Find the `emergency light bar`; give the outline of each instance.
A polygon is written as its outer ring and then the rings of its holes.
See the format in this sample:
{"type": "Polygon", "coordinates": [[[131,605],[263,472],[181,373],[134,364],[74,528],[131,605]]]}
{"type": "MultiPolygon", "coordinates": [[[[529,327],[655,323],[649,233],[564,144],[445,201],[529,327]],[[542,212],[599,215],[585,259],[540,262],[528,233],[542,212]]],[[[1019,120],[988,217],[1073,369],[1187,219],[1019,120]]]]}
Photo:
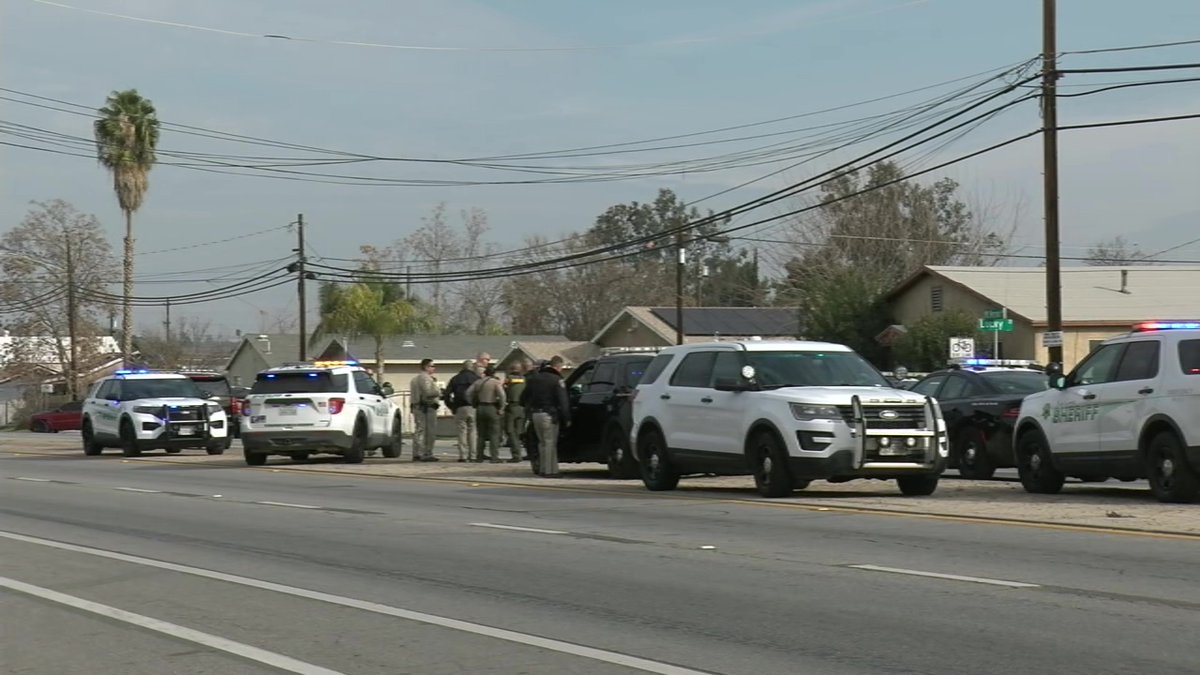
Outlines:
{"type": "Polygon", "coordinates": [[[1162,330],[1195,330],[1200,329],[1200,322],[1191,321],[1189,322],[1164,321],[1149,321],[1139,323],[1133,325],[1133,332],[1144,332],[1162,330]]]}
{"type": "Polygon", "coordinates": [[[661,351],[662,347],[609,347],[601,349],[601,355],[609,355],[621,353],[656,353],[661,351]]]}
{"type": "Polygon", "coordinates": [[[316,361],[312,363],[316,367],[329,367],[352,366],[358,366],[359,362],[356,360],[331,360],[329,361],[316,361]]]}
{"type": "Polygon", "coordinates": [[[1022,359],[997,359],[975,358],[960,358],[950,360],[951,365],[990,367],[998,366],[1005,367],[1032,367],[1037,365],[1035,361],[1022,359]]]}
{"type": "Polygon", "coordinates": [[[152,371],[144,369],[139,370],[119,370],[115,371],[116,376],[117,375],[142,374],[148,374],[152,371]]]}

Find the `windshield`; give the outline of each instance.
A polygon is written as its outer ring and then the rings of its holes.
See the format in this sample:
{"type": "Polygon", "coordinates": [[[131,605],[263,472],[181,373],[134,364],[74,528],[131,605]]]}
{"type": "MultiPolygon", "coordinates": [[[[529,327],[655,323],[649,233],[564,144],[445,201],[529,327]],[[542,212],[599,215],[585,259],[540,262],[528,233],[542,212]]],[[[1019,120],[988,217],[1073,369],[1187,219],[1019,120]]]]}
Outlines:
{"type": "Polygon", "coordinates": [[[989,371],[980,374],[987,382],[1001,393],[1019,395],[1023,396],[1046,390],[1048,386],[1048,378],[1044,373],[1033,371],[989,371]]]}
{"type": "Polygon", "coordinates": [[[854,352],[785,351],[777,352],[763,352],[751,351],[746,353],[748,363],[755,368],[757,381],[764,388],[773,388],[797,386],[870,386],[889,387],[889,383],[871,364],[854,352]]]}
{"type": "Polygon", "coordinates": [[[193,381],[201,391],[219,396],[228,397],[230,393],[227,381],[223,379],[193,379],[193,381]]]}
{"type": "Polygon", "coordinates": [[[348,377],[344,374],[332,374],[326,371],[308,372],[292,372],[259,373],[251,390],[252,394],[315,393],[345,393],[348,388],[348,377]]]}
{"type": "Polygon", "coordinates": [[[192,380],[186,378],[170,379],[125,379],[122,384],[121,393],[123,400],[132,400],[154,398],[172,398],[176,397],[197,398],[204,398],[204,395],[192,380]]]}

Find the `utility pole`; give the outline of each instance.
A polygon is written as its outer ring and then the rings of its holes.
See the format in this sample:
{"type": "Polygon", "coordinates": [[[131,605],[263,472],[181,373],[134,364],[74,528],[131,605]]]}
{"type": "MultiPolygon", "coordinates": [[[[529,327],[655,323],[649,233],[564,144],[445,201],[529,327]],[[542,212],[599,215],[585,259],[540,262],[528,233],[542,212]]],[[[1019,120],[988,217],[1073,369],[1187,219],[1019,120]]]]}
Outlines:
{"type": "Polygon", "coordinates": [[[67,386],[68,394],[72,400],[77,400],[78,376],[78,346],[76,317],[77,313],[76,304],[75,272],[70,229],[64,229],[65,243],[65,262],[67,282],[67,315],[69,350],[69,366],[67,374],[67,386]]]}
{"type": "Polygon", "coordinates": [[[165,340],[169,345],[171,341],[171,305],[170,298],[167,298],[165,302],[165,319],[164,324],[165,340]]]}
{"type": "Polygon", "coordinates": [[[305,271],[305,247],[303,214],[298,214],[296,223],[298,238],[297,258],[299,321],[299,361],[307,360],[306,342],[307,338],[305,271]]]}
{"type": "Polygon", "coordinates": [[[411,286],[412,278],[411,266],[406,266],[405,289],[405,300],[412,303],[412,290],[411,286]]]}
{"type": "MultiPolygon", "coordinates": [[[[1044,167],[1044,215],[1045,227],[1047,331],[1061,334],[1062,326],[1058,172],[1057,101],[1057,91],[1056,0],[1043,0],[1043,50],[1042,93],[1044,167]]],[[[1061,344],[1048,348],[1048,362],[1063,365],[1063,352],[1061,344]]]]}
{"type": "Polygon", "coordinates": [[[683,311],[684,297],[684,276],[686,257],[686,252],[684,246],[684,230],[682,226],[676,231],[676,247],[677,251],[676,266],[676,322],[676,345],[684,345],[683,311]]]}

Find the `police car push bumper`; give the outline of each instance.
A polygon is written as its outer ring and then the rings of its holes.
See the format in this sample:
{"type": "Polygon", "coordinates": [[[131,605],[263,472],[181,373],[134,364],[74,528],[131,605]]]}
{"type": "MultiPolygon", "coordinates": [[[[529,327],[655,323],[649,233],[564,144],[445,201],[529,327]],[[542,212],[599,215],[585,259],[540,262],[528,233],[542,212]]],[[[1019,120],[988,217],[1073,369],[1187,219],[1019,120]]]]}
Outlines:
{"type": "Polygon", "coordinates": [[[228,432],[225,412],[212,403],[166,403],[160,404],[141,402],[127,414],[133,428],[137,445],[149,447],[202,447],[212,440],[225,438],[228,432]]]}

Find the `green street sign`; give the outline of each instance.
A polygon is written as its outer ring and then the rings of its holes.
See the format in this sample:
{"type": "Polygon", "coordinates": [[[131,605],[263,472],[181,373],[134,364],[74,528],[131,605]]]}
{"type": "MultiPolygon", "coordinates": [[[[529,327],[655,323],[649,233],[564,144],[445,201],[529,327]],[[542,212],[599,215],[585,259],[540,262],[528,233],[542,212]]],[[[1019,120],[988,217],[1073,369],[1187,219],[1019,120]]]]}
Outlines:
{"type": "Polygon", "coordinates": [[[983,318],[986,319],[1000,319],[1004,318],[1004,311],[1000,309],[995,309],[991,310],[985,310],[983,318]]]}
{"type": "Polygon", "coordinates": [[[985,332],[1013,332],[1014,328],[1014,323],[1012,319],[988,318],[979,320],[979,330],[985,332]]]}

